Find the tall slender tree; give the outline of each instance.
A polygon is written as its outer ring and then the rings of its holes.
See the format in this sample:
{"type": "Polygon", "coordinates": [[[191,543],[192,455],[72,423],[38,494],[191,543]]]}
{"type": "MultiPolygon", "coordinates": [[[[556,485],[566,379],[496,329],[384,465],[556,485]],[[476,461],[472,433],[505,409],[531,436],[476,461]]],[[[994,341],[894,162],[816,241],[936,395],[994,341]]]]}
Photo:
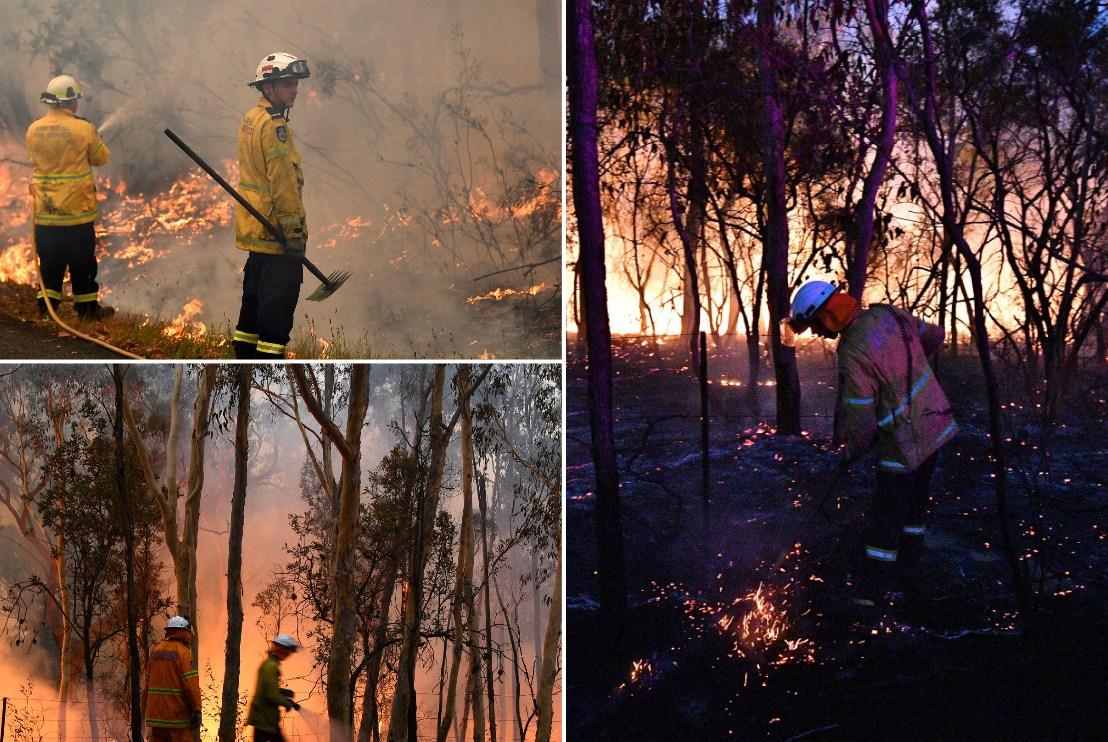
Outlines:
{"type": "Polygon", "coordinates": [[[616,461],[613,412],[611,335],[608,315],[604,257],[605,246],[600,199],[597,145],[597,84],[598,70],[594,39],[592,2],[588,0],[570,0],[567,6],[569,25],[568,52],[569,126],[574,208],[578,226],[588,354],[588,386],[592,457],[596,473],[596,533],[599,559],[598,570],[601,631],[608,646],[619,646],[624,634],[627,597],[619,491],[619,474],[616,461]]]}

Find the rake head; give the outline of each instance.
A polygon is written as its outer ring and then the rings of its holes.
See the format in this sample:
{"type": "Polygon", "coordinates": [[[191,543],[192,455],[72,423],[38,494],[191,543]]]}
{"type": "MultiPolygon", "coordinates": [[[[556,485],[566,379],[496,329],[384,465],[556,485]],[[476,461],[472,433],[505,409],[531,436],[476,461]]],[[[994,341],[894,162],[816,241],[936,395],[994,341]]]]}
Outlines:
{"type": "Polygon", "coordinates": [[[322,301],[328,298],[336,292],[351,276],[351,272],[346,270],[340,270],[332,273],[326,279],[312,294],[307,297],[307,301],[322,301]]]}

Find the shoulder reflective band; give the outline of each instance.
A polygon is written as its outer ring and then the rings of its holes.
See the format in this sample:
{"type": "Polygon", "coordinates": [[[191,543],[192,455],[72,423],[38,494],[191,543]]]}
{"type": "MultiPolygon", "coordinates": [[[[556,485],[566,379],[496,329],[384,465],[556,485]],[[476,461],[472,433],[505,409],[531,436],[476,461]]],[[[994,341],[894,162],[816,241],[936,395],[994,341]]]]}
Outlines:
{"type": "Polygon", "coordinates": [[[923,526],[911,526],[907,525],[902,528],[902,532],[907,535],[924,535],[927,529],[923,526]]]}

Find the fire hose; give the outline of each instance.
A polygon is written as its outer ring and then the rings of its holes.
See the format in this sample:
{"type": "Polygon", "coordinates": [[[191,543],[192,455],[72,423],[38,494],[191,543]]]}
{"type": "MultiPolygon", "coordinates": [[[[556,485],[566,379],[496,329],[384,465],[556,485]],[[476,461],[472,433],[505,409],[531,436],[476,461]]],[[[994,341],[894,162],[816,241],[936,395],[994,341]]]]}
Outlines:
{"type": "Polygon", "coordinates": [[[42,293],[47,311],[52,320],[63,329],[73,335],[130,359],[137,360],[144,360],[143,356],[137,355],[80,331],[67,324],[59,317],[54,308],[52,299],[48,296],[41,268],[37,247],[37,241],[35,233],[35,221],[37,217],[37,211],[35,198],[32,185],[29,189],[31,193],[31,242],[34,258],[39,289],[42,293]]]}

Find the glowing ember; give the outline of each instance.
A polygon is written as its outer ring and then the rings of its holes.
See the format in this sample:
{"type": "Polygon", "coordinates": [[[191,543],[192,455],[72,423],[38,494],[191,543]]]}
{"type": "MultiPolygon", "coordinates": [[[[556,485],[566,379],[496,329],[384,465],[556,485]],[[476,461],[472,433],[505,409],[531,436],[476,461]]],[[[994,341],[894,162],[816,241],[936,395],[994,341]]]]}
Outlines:
{"type": "Polygon", "coordinates": [[[544,282],[526,289],[518,290],[509,288],[505,289],[497,288],[484,295],[468,297],[466,301],[470,304],[474,304],[481,301],[492,300],[500,301],[505,298],[516,296],[534,296],[547,288],[544,282]]]}

